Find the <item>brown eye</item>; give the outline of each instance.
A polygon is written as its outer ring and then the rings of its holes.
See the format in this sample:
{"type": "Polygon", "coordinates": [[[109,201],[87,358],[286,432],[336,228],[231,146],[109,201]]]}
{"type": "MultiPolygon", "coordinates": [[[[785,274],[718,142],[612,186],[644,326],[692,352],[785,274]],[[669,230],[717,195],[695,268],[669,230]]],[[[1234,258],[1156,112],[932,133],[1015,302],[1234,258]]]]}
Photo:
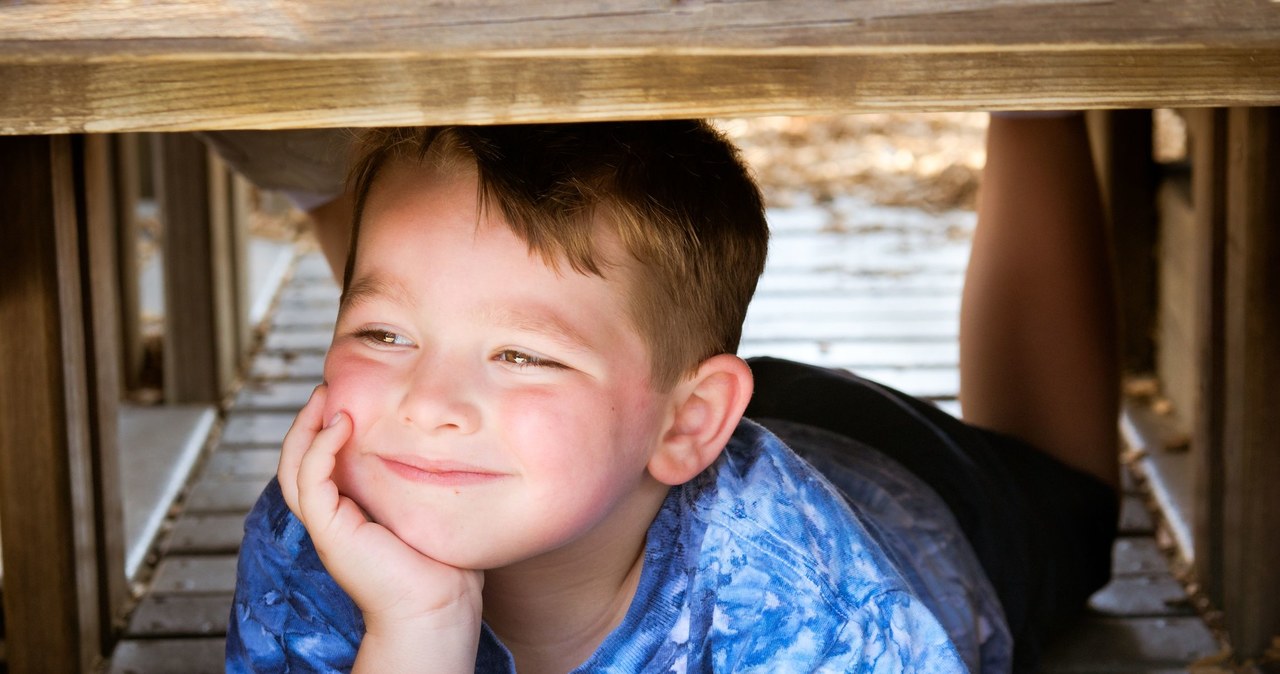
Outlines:
{"type": "Polygon", "coordinates": [[[536,365],[541,363],[540,359],[535,357],[515,350],[508,349],[502,351],[497,355],[496,359],[500,361],[520,365],[536,365]]]}
{"type": "Polygon", "coordinates": [[[399,333],[383,329],[375,328],[366,328],[356,332],[355,336],[365,341],[381,345],[412,346],[413,342],[399,333]]]}
{"type": "Polygon", "coordinates": [[[494,355],[494,360],[522,367],[546,367],[551,368],[564,369],[565,366],[555,361],[543,358],[512,349],[505,349],[494,355]]]}

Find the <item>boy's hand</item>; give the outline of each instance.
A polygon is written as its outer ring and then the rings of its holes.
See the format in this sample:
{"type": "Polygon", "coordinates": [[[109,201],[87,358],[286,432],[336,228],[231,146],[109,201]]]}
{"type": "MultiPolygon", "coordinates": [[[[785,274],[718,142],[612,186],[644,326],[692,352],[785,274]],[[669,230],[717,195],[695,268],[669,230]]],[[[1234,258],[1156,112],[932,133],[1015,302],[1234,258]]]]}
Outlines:
{"type": "Polygon", "coordinates": [[[473,671],[480,626],[482,572],[455,568],[423,555],[380,524],[371,521],[354,501],[340,493],[332,477],[338,452],[352,435],[352,420],[342,411],[326,422],[321,419],[326,391],[322,384],[304,406],[284,439],[277,476],[287,505],[304,524],[325,567],[363,612],[366,632],[356,663],[361,667],[376,665],[380,671],[416,671],[424,668],[443,671],[473,671]]]}

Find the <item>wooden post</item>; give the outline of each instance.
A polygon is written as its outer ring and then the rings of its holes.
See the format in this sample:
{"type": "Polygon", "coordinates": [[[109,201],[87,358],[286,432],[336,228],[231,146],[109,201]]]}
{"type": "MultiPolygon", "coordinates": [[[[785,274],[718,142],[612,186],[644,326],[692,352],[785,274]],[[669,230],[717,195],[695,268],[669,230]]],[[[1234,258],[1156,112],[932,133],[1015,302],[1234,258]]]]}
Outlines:
{"type": "Polygon", "coordinates": [[[155,134],[154,151],[157,194],[163,226],[165,281],[165,316],[164,375],[166,399],[171,402],[217,402],[229,388],[235,371],[235,286],[225,209],[225,172],[214,168],[205,146],[190,134],[155,134]]]}
{"type": "MultiPolygon", "coordinates": [[[[99,583],[103,594],[101,625],[110,626],[115,613],[124,605],[128,597],[125,564],[118,433],[118,403],[121,391],[119,366],[121,361],[117,220],[114,150],[116,145],[110,136],[92,135],[83,138],[85,244],[84,248],[86,319],[93,334],[92,351],[88,352],[90,430],[95,484],[99,583]]],[[[109,653],[114,644],[114,631],[104,628],[102,650],[109,653]]]]}
{"type": "Polygon", "coordinates": [[[237,372],[248,367],[250,354],[254,344],[254,327],[250,322],[251,299],[249,284],[249,223],[252,208],[250,202],[252,187],[247,180],[222,164],[226,179],[225,201],[227,220],[225,224],[229,253],[229,268],[232,297],[231,320],[233,325],[235,368],[237,372]]]}
{"type": "Polygon", "coordinates": [[[1275,391],[1280,378],[1280,225],[1280,108],[1236,108],[1229,111],[1226,207],[1224,336],[1223,495],[1222,567],[1221,579],[1225,622],[1238,656],[1255,658],[1268,648],[1273,637],[1280,634],[1280,487],[1280,400],[1275,391]]]}
{"type": "Polygon", "coordinates": [[[114,207],[116,222],[116,240],[120,331],[121,339],[121,385],[124,392],[140,388],[143,368],[144,350],[141,332],[141,318],[138,253],[139,225],[137,219],[137,208],[142,192],[142,170],[145,165],[139,161],[141,137],[137,134],[124,134],[111,137],[114,148],[113,187],[115,194],[114,207]]]}
{"type": "Polygon", "coordinates": [[[1102,110],[1088,112],[1087,117],[1095,164],[1105,207],[1111,223],[1113,245],[1116,251],[1118,302],[1121,327],[1121,364],[1128,372],[1149,372],[1154,366],[1155,309],[1157,305],[1156,282],[1156,239],[1158,230],[1155,207],[1156,170],[1153,157],[1152,114],[1150,110],[1102,110]]]}
{"type": "Polygon", "coordinates": [[[1196,352],[1192,356],[1197,370],[1194,408],[1191,412],[1192,442],[1195,464],[1195,501],[1193,528],[1195,564],[1201,584],[1214,606],[1222,606],[1223,544],[1223,386],[1225,349],[1224,338],[1224,287],[1226,216],[1227,111],[1223,109],[1194,109],[1187,112],[1192,168],[1192,200],[1194,223],[1194,323],[1196,352]]]}
{"type": "Polygon", "coordinates": [[[0,137],[0,203],[4,203],[4,227],[0,231],[0,267],[5,273],[0,295],[0,407],[6,417],[0,427],[0,529],[3,533],[5,637],[9,672],[89,672],[100,658],[106,630],[98,558],[100,548],[93,443],[102,438],[104,403],[89,369],[98,353],[93,316],[84,310],[85,224],[76,207],[82,189],[73,137],[0,137]]]}

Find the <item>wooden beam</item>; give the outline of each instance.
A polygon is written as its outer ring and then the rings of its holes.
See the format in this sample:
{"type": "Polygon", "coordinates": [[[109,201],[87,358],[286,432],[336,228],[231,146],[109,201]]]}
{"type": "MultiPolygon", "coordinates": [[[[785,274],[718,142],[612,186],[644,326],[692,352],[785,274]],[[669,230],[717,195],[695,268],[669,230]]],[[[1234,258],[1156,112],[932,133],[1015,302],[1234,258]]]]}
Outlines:
{"type": "Polygon", "coordinates": [[[137,209],[141,194],[140,138],[138,134],[112,135],[114,165],[112,170],[117,259],[116,264],[120,335],[120,381],[123,394],[141,387],[145,355],[142,337],[142,318],[139,282],[140,267],[138,258],[139,228],[137,209]]]}
{"type": "Polygon", "coordinates": [[[93,442],[100,431],[91,421],[100,418],[88,364],[96,352],[94,331],[86,321],[82,281],[85,225],[77,210],[79,186],[73,139],[66,137],[0,139],[0,202],[4,202],[5,225],[0,231],[0,269],[5,269],[5,282],[0,285],[0,326],[0,407],[6,419],[0,426],[0,529],[3,533],[5,637],[9,672],[91,672],[100,656],[104,629],[97,553],[93,442]]]}
{"type": "Polygon", "coordinates": [[[281,0],[248,13],[236,2],[198,0],[122,10],[92,2],[0,3],[0,133],[360,126],[403,124],[528,122],[899,110],[1036,109],[1280,104],[1280,17],[1269,0],[1167,0],[1159,4],[1133,2],[952,0],[946,3],[886,0],[833,3],[821,0],[654,3],[650,0],[573,0],[557,3],[385,0],[372,15],[347,4],[281,0]]]}
{"type": "Polygon", "coordinates": [[[1225,623],[1239,657],[1257,657],[1270,647],[1272,638],[1280,633],[1280,535],[1280,450],[1275,443],[1280,436],[1280,398],[1274,392],[1280,377],[1280,256],[1280,109],[1230,109],[1228,120],[1225,298],[1225,357],[1223,437],[1224,478],[1222,584],[1225,623]]]}
{"type": "Polygon", "coordinates": [[[1156,243],[1158,231],[1155,207],[1156,168],[1153,157],[1152,114],[1150,110],[1101,110],[1089,112],[1088,117],[1091,144],[1104,203],[1111,226],[1111,236],[1116,256],[1118,300],[1121,331],[1122,366],[1129,372],[1150,372],[1154,365],[1154,346],[1156,293],[1156,243]]]}
{"type": "Polygon", "coordinates": [[[1194,223],[1194,342],[1197,350],[1191,354],[1196,370],[1195,405],[1190,414],[1195,465],[1195,504],[1193,530],[1196,569],[1200,581],[1214,606],[1222,606],[1224,533],[1223,524],[1223,435],[1225,346],[1224,325],[1227,168],[1227,110],[1218,108],[1187,110],[1192,172],[1192,200],[1194,223]]]}
{"type": "Polygon", "coordinates": [[[252,211],[251,198],[253,187],[245,178],[227,168],[228,189],[226,194],[228,218],[227,230],[229,239],[232,281],[234,288],[234,306],[232,319],[235,327],[237,371],[245,371],[249,366],[250,356],[255,344],[255,326],[250,323],[251,304],[249,243],[250,221],[252,211]]]}
{"type": "Polygon", "coordinates": [[[85,244],[84,248],[86,275],[84,281],[87,329],[93,335],[92,348],[87,353],[87,367],[89,374],[89,425],[93,463],[99,584],[103,597],[99,619],[103,627],[102,653],[110,653],[116,636],[110,626],[127,601],[129,593],[125,574],[124,536],[119,453],[118,406],[121,389],[119,366],[121,358],[117,236],[114,139],[104,135],[83,137],[85,244]]]}
{"type": "Polygon", "coordinates": [[[237,362],[234,352],[236,341],[234,316],[236,284],[232,270],[230,238],[227,228],[225,171],[213,168],[207,149],[196,137],[186,134],[158,134],[153,137],[157,195],[163,227],[165,283],[165,325],[164,364],[165,395],[168,402],[217,402],[230,387],[237,362]]]}

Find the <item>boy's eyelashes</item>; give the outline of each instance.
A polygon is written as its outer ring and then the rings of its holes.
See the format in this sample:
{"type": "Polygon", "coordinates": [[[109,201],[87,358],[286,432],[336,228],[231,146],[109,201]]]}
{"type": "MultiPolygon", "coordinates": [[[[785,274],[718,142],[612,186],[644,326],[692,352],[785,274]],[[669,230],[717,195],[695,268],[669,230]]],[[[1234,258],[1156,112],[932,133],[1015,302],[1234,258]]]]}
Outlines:
{"type": "Polygon", "coordinates": [[[414,342],[408,339],[401,334],[390,330],[373,327],[359,329],[355,331],[354,336],[361,340],[374,345],[383,346],[415,346],[414,342]]]}
{"type": "Polygon", "coordinates": [[[528,367],[546,367],[556,369],[567,369],[565,365],[555,361],[537,356],[513,349],[503,349],[494,355],[493,360],[511,364],[521,368],[528,367]]]}
{"type": "MultiPolygon", "coordinates": [[[[557,361],[513,348],[506,348],[498,351],[493,355],[492,360],[521,368],[536,367],[559,369],[568,369],[567,366],[557,361]]],[[[358,339],[376,347],[411,347],[417,345],[402,334],[389,329],[374,327],[365,327],[357,330],[352,334],[358,339]]]]}

